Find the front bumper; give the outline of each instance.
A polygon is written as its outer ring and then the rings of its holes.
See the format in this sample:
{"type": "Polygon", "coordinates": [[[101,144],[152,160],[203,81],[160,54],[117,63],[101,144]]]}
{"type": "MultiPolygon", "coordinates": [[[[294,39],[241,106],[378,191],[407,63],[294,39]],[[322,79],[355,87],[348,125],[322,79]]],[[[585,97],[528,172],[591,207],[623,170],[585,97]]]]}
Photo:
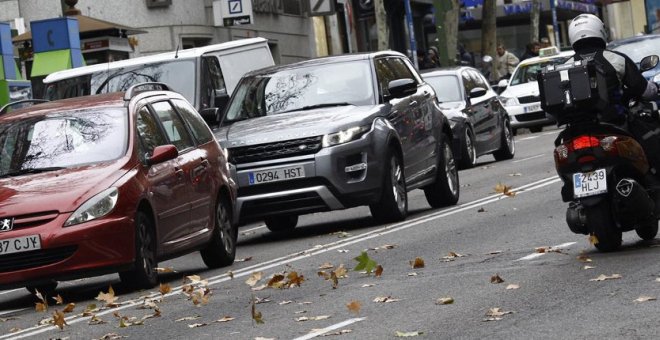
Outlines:
{"type": "Polygon", "coordinates": [[[382,165],[386,150],[385,143],[379,143],[375,133],[371,131],[358,140],[330,147],[322,148],[315,154],[242,164],[232,165],[232,177],[236,179],[239,188],[234,213],[234,222],[244,223],[269,216],[282,215],[298,215],[316,212],[342,209],[376,202],[380,196],[383,179],[382,165]],[[296,165],[304,167],[305,178],[250,185],[249,172],[287,167],[296,165]]]}
{"type": "Polygon", "coordinates": [[[0,240],[31,235],[39,235],[41,242],[41,250],[9,254],[0,256],[0,289],[6,289],[43,283],[53,281],[74,279],[116,272],[120,269],[128,268],[133,264],[134,252],[134,225],[132,220],[127,217],[110,215],[104,218],[69,227],[61,227],[71,214],[58,214],[55,219],[41,225],[22,228],[0,234],[0,240]]]}
{"type": "Polygon", "coordinates": [[[508,106],[504,106],[510,118],[510,124],[513,129],[553,125],[556,124],[556,120],[551,116],[547,114],[541,109],[540,102],[535,102],[535,103],[508,106]]]}

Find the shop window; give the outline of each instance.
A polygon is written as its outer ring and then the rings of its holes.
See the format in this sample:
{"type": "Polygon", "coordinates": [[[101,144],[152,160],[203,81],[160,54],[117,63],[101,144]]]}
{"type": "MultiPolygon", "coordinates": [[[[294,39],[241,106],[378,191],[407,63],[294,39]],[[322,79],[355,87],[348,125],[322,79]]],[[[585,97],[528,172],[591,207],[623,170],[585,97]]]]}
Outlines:
{"type": "Polygon", "coordinates": [[[302,5],[300,0],[283,0],[283,12],[284,14],[301,16],[302,14],[302,5]]]}

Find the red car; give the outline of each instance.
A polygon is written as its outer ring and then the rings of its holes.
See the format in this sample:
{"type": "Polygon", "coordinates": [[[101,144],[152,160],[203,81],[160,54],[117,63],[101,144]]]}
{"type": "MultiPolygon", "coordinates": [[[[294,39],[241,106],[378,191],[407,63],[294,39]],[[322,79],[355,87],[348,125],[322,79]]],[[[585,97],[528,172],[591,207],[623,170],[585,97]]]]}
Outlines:
{"type": "Polygon", "coordinates": [[[211,268],[231,265],[235,258],[237,227],[230,222],[237,189],[228,172],[227,156],[198,112],[181,95],[168,91],[164,84],[140,84],[125,92],[83,97],[51,102],[13,111],[0,117],[0,290],[24,285],[30,290],[53,291],[58,281],[119,272],[122,281],[134,287],[150,287],[157,284],[157,262],[199,250],[206,265],[211,268]]]}

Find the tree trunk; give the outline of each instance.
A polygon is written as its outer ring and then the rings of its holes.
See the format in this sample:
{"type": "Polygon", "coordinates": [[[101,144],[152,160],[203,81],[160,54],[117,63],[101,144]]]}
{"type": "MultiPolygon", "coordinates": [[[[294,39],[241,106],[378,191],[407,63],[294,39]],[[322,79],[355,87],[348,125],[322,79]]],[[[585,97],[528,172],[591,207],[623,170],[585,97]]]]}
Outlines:
{"type": "Polygon", "coordinates": [[[378,42],[378,51],[386,50],[390,49],[389,42],[389,36],[390,38],[389,30],[386,13],[384,5],[384,0],[374,0],[374,8],[376,21],[378,42]]]}
{"type": "Polygon", "coordinates": [[[497,70],[498,64],[496,52],[497,37],[496,32],[496,0],[484,0],[482,10],[482,47],[481,49],[482,55],[490,55],[493,59],[491,73],[491,80],[499,80],[500,76],[497,70]]]}
{"type": "Polygon", "coordinates": [[[445,18],[445,22],[447,42],[447,53],[451,61],[451,65],[454,65],[460,62],[460,58],[456,60],[457,51],[458,35],[458,27],[459,15],[460,11],[459,0],[450,0],[451,5],[451,9],[446,12],[445,18]]]}
{"type": "Polygon", "coordinates": [[[437,42],[436,46],[438,49],[439,55],[438,55],[441,66],[450,66],[456,63],[455,56],[456,58],[458,28],[459,10],[459,0],[434,0],[436,29],[436,36],[437,42]]]}
{"type": "Polygon", "coordinates": [[[539,42],[539,34],[540,16],[541,0],[532,0],[531,20],[530,35],[530,42],[539,42]]]}

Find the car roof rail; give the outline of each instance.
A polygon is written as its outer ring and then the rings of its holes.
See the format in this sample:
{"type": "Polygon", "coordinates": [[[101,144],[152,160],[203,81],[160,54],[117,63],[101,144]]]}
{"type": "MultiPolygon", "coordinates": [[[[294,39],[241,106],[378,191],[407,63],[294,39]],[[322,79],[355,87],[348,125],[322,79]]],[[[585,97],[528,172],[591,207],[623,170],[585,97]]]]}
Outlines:
{"type": "Polygon", "coordinates": [[[139,83],[131,86],[125,93],[124,98],[127,101],[131,99],[136,95],[142,92],[149,91],[154,91],[158,90],[165,91],[171,91],[171,88],[167,84],[160,82],[142,82],[144,83],[139,83]],[[153,88],[142,90],[141,92],[136,90],[143,87],[151,87],[153,88]],[[161,88],[155,88],[159,86],[161,88]]]}
{"type": "Polygon", "coordinates": [[[20,104],[31,103],[40,103],[49,102],[49,100],[45,99],[22,99],[24,100],[20,100],[9,103],[5,105],[0,108],[0,115],[6,113],[8,109],[12,107],[20,104]]]}

